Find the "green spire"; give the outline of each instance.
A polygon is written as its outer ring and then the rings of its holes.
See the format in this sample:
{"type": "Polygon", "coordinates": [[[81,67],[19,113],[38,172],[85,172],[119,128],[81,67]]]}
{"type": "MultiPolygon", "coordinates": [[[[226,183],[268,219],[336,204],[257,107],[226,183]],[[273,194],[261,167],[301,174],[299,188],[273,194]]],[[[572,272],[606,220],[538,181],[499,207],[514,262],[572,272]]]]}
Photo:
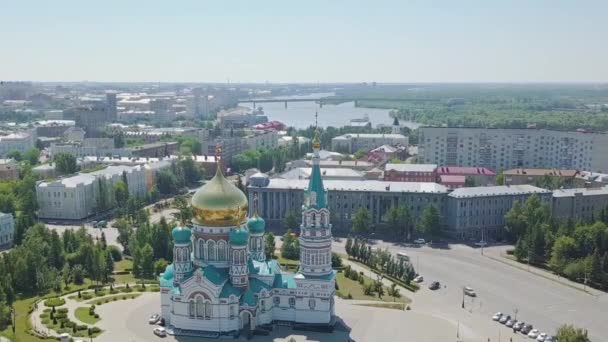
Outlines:
{"type": "Polygon", "coordinates": [[[316,208],[316,209],[327,208],[327,205],[325,195],[325,190],[323,185],[320,167],[319,153],[320,145],[319,131],[317,130],[314,137],[313,142],[313,156],[312,160],[313,162],[311,175],[306,195],[307,197],[307,201],[306,205],[309,207],[316,208]]]}

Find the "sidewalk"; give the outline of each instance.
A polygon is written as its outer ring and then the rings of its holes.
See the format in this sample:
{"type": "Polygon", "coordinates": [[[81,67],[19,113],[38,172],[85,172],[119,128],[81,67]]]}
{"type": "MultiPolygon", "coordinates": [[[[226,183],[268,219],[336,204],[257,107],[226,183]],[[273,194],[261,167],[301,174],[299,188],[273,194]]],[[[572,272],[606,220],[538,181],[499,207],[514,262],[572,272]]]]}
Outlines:
{"type": "Polygon", "coordinates": [[[533,266],[529,266],[508,258],[506,256],[506,251],[502,248],[493,247],[495,248],[486,248],[483,255],[488,258],[493,260],[530,273],[561,284],[587,293],[594,296],[601,296],[606,294],[606,293],[592,288],[583,284],[577,283],[546,270],[533,266]]]}

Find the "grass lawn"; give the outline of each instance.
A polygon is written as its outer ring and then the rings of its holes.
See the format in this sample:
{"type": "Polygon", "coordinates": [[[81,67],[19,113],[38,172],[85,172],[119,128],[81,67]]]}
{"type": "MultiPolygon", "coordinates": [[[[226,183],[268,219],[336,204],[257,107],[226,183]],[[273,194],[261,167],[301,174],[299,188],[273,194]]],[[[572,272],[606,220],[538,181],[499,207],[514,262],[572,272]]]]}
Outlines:
{"type": "Polygon", "coordinates": [[[76,309],[75,313],[75,317],[82,322],[92,325],[96,323],[101,319],[96,317],[89,314],[89,308],[91,307],[80,307],[76,309]]]}
{"type": "Polygon", "coordinates": [[[97,306],[99,305],[103,305],[104,303],[108,303],[119,300],[123,300],[136,298],[142,294],[140,293],[124,293],[126,294],[122,294],[110,296],[103,298],[101,298],[87,302],[89,304],[93,304],[97,306]]]}
{"type": "Polygon", "coordinates": [[[114,282],[118,284],[131,283],[135,282],[136,280],[131,272],[132,267],[133,263],[132,260],[127,259],[123,258],[120,262],[115,263],[114,268],[115,272],[130,272],[127,274],[117,274],[113,275],[114,282]]]}
{"type": "Polygon", "coordinates": [[[278,256],[277,260],[282,267],[286,270],[296,272],[299,267],[299,262],[298,260],[294,260],[283,258],[278,252],[278,256]]]}
{"type": "MultiPolygon", "coordinates": [[[[365,295],[363,289],[363,285],[358,282],[344,277],[344,273],[340,272],[336,274],[336,280],[338,284],[339,290],[337,291],[339,296],[346,299],[349,293],[351,295],[353,300],[367,300],[388,302],[403,303],[409,303],[412,301],[401,294],[401,298],[394,298],[388,295],[388,289],[389,288],[385,287],[385,294],[380,299],[376,294],[371,296],[365,295]]],[[[363,276],[365,284],[369,284],[373,283],[372,279],[365,276],[363,276]]]]}
{"type": "Polygon", "coordinates": [[[131,260],[124,258],[120,261],[115,263],[114,266],[114,270],[117,272],[126,271],[130,271],[132,268],[133,263],[132,260],[131,260]]]}

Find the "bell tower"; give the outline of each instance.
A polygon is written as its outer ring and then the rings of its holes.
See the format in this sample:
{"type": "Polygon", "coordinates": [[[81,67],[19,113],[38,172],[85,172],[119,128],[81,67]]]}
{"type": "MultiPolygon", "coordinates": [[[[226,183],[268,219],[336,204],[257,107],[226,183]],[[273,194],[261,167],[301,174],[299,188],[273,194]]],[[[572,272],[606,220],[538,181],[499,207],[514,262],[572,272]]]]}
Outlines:
{"type": "Polygon", "coordinates": [[[312,167],[311,175],[308,187],[305,193],[304,204],[302,208],[302,222],[300,228],[300,266],[299,273],[305,276],[320,276],[332,273],[331,260],[331,249],[332,237],[330,219],[330,214],[327,203],[327,194],[324,188],[320,168],[320,161],[319,152],[321,146],[319,132],[317,129],[312,144],[313,148],[312,167]]]}

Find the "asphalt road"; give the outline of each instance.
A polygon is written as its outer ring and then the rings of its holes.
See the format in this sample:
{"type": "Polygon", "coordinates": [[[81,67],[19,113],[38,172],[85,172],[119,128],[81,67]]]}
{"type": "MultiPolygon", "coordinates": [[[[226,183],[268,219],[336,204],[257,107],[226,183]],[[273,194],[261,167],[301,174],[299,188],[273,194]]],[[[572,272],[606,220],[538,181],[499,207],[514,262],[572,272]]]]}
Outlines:
{"type": "MultiPolygon", "coordinates": [[[[604,293],[595,292],[591,294],[539,276],[481,255],[480,250],[461,245],[452,245],[447,249],[435,249],[428,247],[402,247],[379,242],[376,247],[383,248],[388,247],[392,252],[403,251],[409,255],[414,266],[425,279],[424,288],[416,294],[407,294],[413,298],[414,309],[428,310],[429,314],[441,315],[449,319],[462,320],[464,310],[475,322],[480,322],[487,326],[483,320],[490,321],[493,314],[498,311],[514,316],[517,309],[517,319],[530,323],[543,332],[554,334],[557,328],[564,323],[573,324],[588,329],[590,338],[594,341],[603,341],[608,334],[608,327],[605,314],[608,310],[608,296],[604,293]],[[465,310],[461,308],[463,298],[461,289],[465,286],[472,286],[478,294],[478,298],[465,297],[465,310]],[[434,292],[427,289],[425,285],[436,280],[442,284],[442,289],[434,292]]],[[[343,251],[344,241],[334,243],[334,251],[343,251]]],[[[503,329],[503,338],[511,333],[507,328],[497,325],[497,331],[503,329]]]]}

